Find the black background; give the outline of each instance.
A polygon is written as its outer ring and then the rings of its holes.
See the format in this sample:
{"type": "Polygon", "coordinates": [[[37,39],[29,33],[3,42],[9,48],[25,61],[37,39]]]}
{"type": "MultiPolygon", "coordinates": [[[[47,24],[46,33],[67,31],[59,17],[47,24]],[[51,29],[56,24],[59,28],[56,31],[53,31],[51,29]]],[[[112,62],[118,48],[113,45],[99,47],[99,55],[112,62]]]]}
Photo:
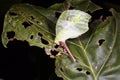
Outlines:
{"type": "MultiPolygon", "coordinates": [[[[45,53],[43,49],[33,46],[34,47],[30,47],[27,42],[17,41],[10,42],[8,45],[8,48],[4,48],[1,41],[0,42],[0,78],[3,78],[5,80],[47,80],[52,76],[53,78],[53,76],[56,78],[53,80],[61,80],[61,79],[56,77],[56,76],[54,76],[54,69],[55,68],[54,63],[54,59],[50,59],[45,53]]],[[[18,3],[14,0],[13,0],[11,4],[10,5],[10,0],[0,0],[0,33],[1,35],[3,27],[4,16],[6,12],[10,7],[13,4],[18,3]]],[[[24,3],[28,3],[41,6],[46,8],[55,3],[63,2],[65,0],[21,0],[20,2],[24,3]]],[[[92,1],[101,6],[106,7],[104,3],[108,3],[116,5],[116,4],[118,5],[120,4],[119,0],[104,0],[104,2],[101,0],[92,0],[92,1]]]]}

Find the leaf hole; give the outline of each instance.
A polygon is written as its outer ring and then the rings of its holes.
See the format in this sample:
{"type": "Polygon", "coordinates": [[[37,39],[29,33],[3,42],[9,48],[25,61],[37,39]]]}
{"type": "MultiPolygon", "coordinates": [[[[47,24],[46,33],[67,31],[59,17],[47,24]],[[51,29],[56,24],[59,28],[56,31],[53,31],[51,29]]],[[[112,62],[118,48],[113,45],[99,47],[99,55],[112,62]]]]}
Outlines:
{"type": "Polygon", "coordinates": [[[105,39],[100,39],[98,42],[100,47],[105,41],[105,39]]]}
{"type": "Polygon", "coordinates": [[[41,42],[44,44],[48,45],[50,43],[48,41],[42,38],[41,37],[41,42]]]}
{"type": "Polygon", "coordinates": [[[69,9],[75,9],[75,7],[71,6],[70,5],[69,9]]]}
{"type": "Polygon", "coordinates": [[[82,70],[82,68],[78,68],[75,70],[78,70],[80,73],[82,70]]]}
{"type": "Polygon", "coordinates": [[[55,17],[58,18],[59,18],[59,17],[61,13],[61,12],[56,11],[55,13],[55,17]]]}
{"type": "Polygon", "coordinates": [[[92,16],[92,21],[97,20],[95,19],[100,19],[102,21],[106,20],[109,16],[112,16],[112,13],[107,9],[100,9],[98,10],[97,10],[92,13],[90,13],[92,16]]]}
{"type": "Polygon", "coordinates": [[[7,36],[9,40],[10,39],[14,37],[15,36],[15,32],[13,31],[9,31],[11,32],[7,32],[7,36]]]}
{"type": "Polygon", "coordinates": [[[37,25],[38,24],[41,22],[37,21],[37,25]]]}
{"type": "Polygon", "coordinates": [[[90,75],[90,72],[88,71],[85,72],[87,73],[85,74],[90,75]]]}
{"type": "Polygon", "coordinates": [[[31,20],[32,20],[36,19],[32,16],[30,16],[31,20]]]}
{"type": "MultiPolygon", "coordinates": [[[[29,45],[27,41],[23,41],[15,39],[13,39],[13,40],[8,42],[7,47],[17,49],[21,49],[19,50],[23,49],[27,49],[25,48],[29,47],[29,45]]],[[[16,51],[18,50],[13,50],[16,51]]]]}
{"type": "Polygon", "coordinates": [[[38,36],[42,37],[43,35],[43,34],[39,32],[38,35],[38,36]]]}
{"type": "Polygon", "coordinates": [[[32,36],[31,34],[30,39],[33,39],[33,35],[32,36]]]}
{"type": "Polygon", "coordinates": [[[33,23],[25,21],[25,22],[22,23],[22,24],[26,29],[29,25],[30,27],[33,23]]]}
{"type": "Polygon", "coordinates": [[[16,16],[18,14],[14,12],[10,12],[8,13],[12,16],[16,16]]]}
{"type": "Polygon", "coordinates": [[[60,51],[52,50],[50,51],[52,55],[56,56],[59,52],[60,51]]]}
{"type": "Polygon", "coordinates": [[[63,68],[60,68],[60,71],[64,72],[63,68]]]}
{"type": "Polygon", "coordinates": [[[60,46],[56,44],[54,47],[57,48],[60,46]]]}

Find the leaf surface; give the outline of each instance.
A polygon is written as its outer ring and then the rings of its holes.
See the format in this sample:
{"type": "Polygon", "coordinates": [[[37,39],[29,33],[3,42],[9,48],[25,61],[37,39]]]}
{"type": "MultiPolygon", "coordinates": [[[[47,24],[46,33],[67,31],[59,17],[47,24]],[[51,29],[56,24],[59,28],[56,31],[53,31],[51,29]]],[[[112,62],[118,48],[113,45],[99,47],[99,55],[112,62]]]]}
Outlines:
{"type": "Polygon", "coordinates": [[[108,19],[103,22],[102,21],[99,25],[93,26],[91,22],[91,25],[90,25],[93,29],[93,27],[97,27],[95,31],[90,31],[90,30],[85,34],[76,39],[70,40],[67,41],[69,47],[71,51],[78,61],[75,63],[69,60],[69,57],[68,57],[64,55],[60,56],[62,59],[61,61],[60,58],[57,59],[56,64],[56,73],[60,76],[64,78],[64,80],[119,80],[120,70],[120,63],[119,65],[120,58],[119,60],[120,52],[120,40],[119,42],[120,34],[120,13],[118,13],[114,10],[112,9],[113,16],[108,18],[108,19]]]}
{"type": "Polygon", "coordinates": [[[19,4],[12,6],[10,10],[6,13],[4,22],[4,26],[2,36],[2,41],[4,46],[6,47],[6,46],[8,42],[13,40],[15,39],[19,40],[26,41],[32,46],[37,46],[42,48],[45,47],[49,46],[54,44],[54,40],[53,42],[55,35],[55,27],[56,19],[54,13],[54,11],[52,10],[46,9],[41,7],[35,6],[28,4],[19,4]]]}

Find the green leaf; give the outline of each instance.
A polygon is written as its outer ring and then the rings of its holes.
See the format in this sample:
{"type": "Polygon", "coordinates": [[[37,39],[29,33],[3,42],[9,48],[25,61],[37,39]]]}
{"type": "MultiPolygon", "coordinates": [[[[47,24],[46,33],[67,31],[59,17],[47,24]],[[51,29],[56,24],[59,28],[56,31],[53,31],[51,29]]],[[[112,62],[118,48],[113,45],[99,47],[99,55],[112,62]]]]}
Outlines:
{"type": "Polygon", "coordinates": [[[15,4],[17,5],[12,6],[8,12],[6,13],[4,22],[4,26],[2,34],[2,42],[5,47],[6,47],[6,46],[8,42],[13,40],[15,39],[30,42],[28,43],[32,46],[37,46],[42,48],[45,47],[51,47],[54,43],[55,31],[54,33],[55,29],[55,22],[56,24],[55,12],[52,10],[46,9],[41,7],[35,6],[28,4],[15,4]]]}
{"type": "Polygon", "coordinates": [[[97,5],[92,2],[90,1],[92,0],[66,0],[66,3],[70,4],[70,6],[76,9],[78,9],[84,11],[91,11],[92,12],[96,10],[101,9],[101,7],[97,5]]]}
{"type": "Polygon", "coordinates": [[[86,12],[87,11],[93,12],[97,10],[102,9],[101,7],[95,4],[90,0],[66,0],[62,3],[57,3],[49,7],[51,9],[55,10],[59,12],[66,10],[70,8],[81,10],[86,12]]]}
{"type": "Polygon", "coordinates": [[[65,55],[62,55],[57,58],[56,63],[56,71],[57,75],[64,78],[64,80],[119,80],[120,70],[120,62],[119,64],[120,58],[119,59],[120,53],[120,40],[119,42],[120,36],[120,13],[118,13],[114,10],[112,9],[113,16],[110,17],[106,20],[95,26],[92,22],[90,25],[90,27],[97,27],[95,31],[90,31],[90,30],[85,34],[76,39],[66,41],[69,47],[69,48],[75,57],[76,57],[77,61],[78,62],[74,62],[70,61],[69,57],[65,55]]]}
{"type": "Polygon", "coordinates": [[[52,5],[48,8],[50,9],[59,11],[63,11],[66,10],[65,4],[61,3],[57,3],[52,5]]]}

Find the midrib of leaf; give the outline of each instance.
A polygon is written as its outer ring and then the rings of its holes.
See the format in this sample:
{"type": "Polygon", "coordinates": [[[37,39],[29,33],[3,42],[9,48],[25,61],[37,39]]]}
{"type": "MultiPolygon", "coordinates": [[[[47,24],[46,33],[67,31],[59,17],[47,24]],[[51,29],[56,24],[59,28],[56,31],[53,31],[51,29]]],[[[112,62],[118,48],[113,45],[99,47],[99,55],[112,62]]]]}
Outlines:
{"type": "MultiPolygon", "coordinates": [[[[88,56],[87,56],[86,48],[83,47],[82,42],[79,40],[79,43],[80,45],[77,44],[71,41],[69,41],[72,44],[79,47],[84,51],[84,54],[85,55],[88,62],[88,65],[87,65],[83,63],[84,66],[86,66],[88,68],[90,67],[90,69],[93,75],[94,80],[97,80],[97,77],[96,77],[95,73],[88,56]],[[89,66],[88,66],[89,65],[89,66]]],[[[90,40],[88,41],[89,44],[90,40]]],[[[91,37],[90,38],[91,39],[91,37]]]]}
{"type": "Polygon", "coordinates": [[[87,55],[86,49],[84,48],[80,40],[79,41],[80,46],[84,52],[84,56],[85,55],[88,62],[88,64],[93,75],[94,80],[97,80],[96,76],[95,78],[95,73],[91,63],[88,56],[87,55]]]}

